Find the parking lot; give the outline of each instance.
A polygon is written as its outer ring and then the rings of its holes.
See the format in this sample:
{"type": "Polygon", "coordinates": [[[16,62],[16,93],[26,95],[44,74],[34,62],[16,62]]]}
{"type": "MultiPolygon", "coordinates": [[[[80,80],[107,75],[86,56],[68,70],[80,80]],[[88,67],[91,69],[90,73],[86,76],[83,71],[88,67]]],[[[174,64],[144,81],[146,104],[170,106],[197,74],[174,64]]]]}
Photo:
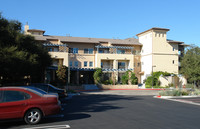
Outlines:
{"type": "MultiPolygon", "coordinates": [[[[64,104],[62,104],[63,110],[61,114],[53,116],[46,118],[40,123],[36,125],[27,125],[21,121],[17,121],[1,122],[0,129],[47,129],[45,128],[52,129],[63,129],[67,128],[76,129],[136,129],[181,129],[185,128],[192,129],[199,129],[200,125],[198,121],[200,118],[199,114],[200,112],[200,106],[184,103],[162,99],[153,98],[153,96],[157,91],[119,91],[101,91],[97,92],[85,92],[78,96],[75,96],[64,104]],[[147,93],[149,95],[143,95],[147,93]]],[[[194,101],[199,101],[200,99],[194,101]]]]}

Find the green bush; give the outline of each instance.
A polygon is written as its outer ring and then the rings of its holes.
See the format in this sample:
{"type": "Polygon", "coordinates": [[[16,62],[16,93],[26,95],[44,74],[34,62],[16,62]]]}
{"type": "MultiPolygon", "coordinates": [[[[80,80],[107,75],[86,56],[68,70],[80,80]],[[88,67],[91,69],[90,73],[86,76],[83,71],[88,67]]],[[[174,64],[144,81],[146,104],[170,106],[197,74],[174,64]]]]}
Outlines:
{"type": "Polygon", "coordinates": [[[136,85],[134,84],[138,84],[138,79],[135,75],[135,73],[133,73],[133,72],[129,70],[130,71],[126,71],[126,72],[122,77],[122,84],[128,84],[129,79],[131,82],[131,84],[136,85]],[[131,77],[129,77],[129,73],[131,73],[131,77]]]}
{"type": "Polygon", "coordinates": [[[169,76],[172,74],[167,72],[157,71],[159,72],[153,72],[153,78],[152,75],[146,78],[148,79],[145,80],[145,84],[148,85],[152,85],[152,79],[153,81],[153,86],[160,86],[160,83],[159,78],[161,74],[164,76],[169,76]]]}
{"type": "Polygon", "coordinates": [[[174,89],[172,90],[164,90],[159,92],[159,95],[162,96],[180,96],[189,95],[190,93],[191,92],[184,89],[174,89]]]}
{"type": "MultiPolygon", "coordinates": [[[[159,86],[153,86],[153,88],[165,88],[167,87],[159,86]]],[[[152,88],[152,85],[145,85],[145,88],[152,88]]]]}
{"type": "Polygon", "coordinates": [[[102,84],[108,85],[111,84],[113,85],[113,81],[111,79],[109,80],[102,81],[102,84]]]}
{"type": "Polygon", "coordinates": [[[186,84],[186,88],[193,88],[194,90],[195,86],[192,84],[186,84]]]}
{"type": "Polygon", "coordinates": [[[96,68],[94,73],[93,76],[95,84],[100,84],[102,81],[102,75],[103,73],[101,68],[96,68]]]}
{"type": "Polygon", "coordinates": [[[200,90],[198,89],[193,89],[195,90],[191,92],[191,95],[200,95],[200,90]]]}

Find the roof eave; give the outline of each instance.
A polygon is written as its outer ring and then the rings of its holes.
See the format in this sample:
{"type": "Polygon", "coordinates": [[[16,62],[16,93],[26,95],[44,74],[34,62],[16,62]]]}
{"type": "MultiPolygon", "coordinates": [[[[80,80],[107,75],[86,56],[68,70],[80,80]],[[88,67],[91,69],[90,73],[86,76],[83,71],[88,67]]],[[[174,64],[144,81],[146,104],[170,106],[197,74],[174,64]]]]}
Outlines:
{"type": "Polygon", "coordinates": [[[138,36],[149,31],[158,30],[169,31],[171,29],[163,28],[158,28],[154,27],[152,28],[138,34],[135,35],[138,36]]]}

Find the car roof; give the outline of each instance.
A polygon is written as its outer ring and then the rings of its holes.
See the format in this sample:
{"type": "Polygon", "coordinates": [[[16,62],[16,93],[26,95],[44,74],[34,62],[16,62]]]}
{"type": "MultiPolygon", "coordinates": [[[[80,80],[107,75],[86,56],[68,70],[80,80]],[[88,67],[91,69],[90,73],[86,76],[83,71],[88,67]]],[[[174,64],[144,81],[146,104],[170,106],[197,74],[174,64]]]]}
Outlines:
{"type": "Polygon", "coordinates": [[[31,83],[30,86],[34,86],[43,85],[49,86],[57,90],[64,90],[57,87],[53,86],[55,85],[44,83],[31,83]]]}
{"type": "Polygon", "coordinates": [[[46,92],[40,89],[34,87],[28,86],[20,86],[12,87],[14,86],[10,87],[1,87],[0,90],[24,90],[32,92],[38,94],[38,93],[41,94],[48,94],[46,92]]]}
{"type": "Polygon", "coordinates": [[[7,89],[22,89],[26,90],[28,88],[21,86],[15,86],[17,87],[11,86],[6,87],[8,86],[4,87],[0,87],[0,89],[4,89],[2,90],[7,89]]]}

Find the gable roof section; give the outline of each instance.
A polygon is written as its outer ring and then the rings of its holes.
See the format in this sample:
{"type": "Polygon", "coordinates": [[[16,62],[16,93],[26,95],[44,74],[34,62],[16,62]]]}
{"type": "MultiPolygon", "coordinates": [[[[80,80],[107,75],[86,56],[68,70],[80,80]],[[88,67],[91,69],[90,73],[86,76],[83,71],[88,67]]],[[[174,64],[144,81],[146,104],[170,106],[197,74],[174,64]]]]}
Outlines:
{"type": "Polygon", "coordinates": [[[167,39],[167,42],[170,43],[177,43],[180,44],[185,42],[179,41],[178,41],[167,39]]]}
{"type": "Polygon", "coordinates": [[[171,30],[166,28],[153,27],[153,28],[147,30],[138,34],[135,35],[138,36],[149,31],[156,30],[167,31],[171,30]]]}

